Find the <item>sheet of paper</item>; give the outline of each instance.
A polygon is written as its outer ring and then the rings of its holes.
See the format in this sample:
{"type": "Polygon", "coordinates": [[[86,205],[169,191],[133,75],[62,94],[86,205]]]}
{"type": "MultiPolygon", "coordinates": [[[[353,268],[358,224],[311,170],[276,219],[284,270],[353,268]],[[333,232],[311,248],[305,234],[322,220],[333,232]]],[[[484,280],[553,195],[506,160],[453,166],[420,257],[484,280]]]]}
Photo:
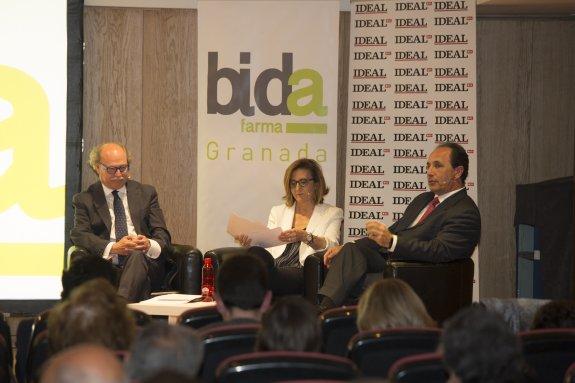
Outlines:
{"type": "Polygon", "coordinates": [[[263,224],[259,222],[249,220],[233,213],[229,215],[227,231],[231,236],[247,235],[252,241],[252,246],[271,247],[280,245],[285,243],[277,239],[282,231],[279,227],[273,229],[269,229],[263,224]]]}

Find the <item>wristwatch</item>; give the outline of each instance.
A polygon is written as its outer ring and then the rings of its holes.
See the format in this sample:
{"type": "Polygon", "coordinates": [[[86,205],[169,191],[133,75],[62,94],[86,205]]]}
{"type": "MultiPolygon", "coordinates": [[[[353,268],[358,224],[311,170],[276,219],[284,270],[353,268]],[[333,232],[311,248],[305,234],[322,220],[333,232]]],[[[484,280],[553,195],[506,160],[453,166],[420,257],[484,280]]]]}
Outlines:
{"type": "Polygon", "coordinates": [[[314,239],[314,237],[312,233],[307,232],[306,235],[306,244],[311,245],[314,239]]]}

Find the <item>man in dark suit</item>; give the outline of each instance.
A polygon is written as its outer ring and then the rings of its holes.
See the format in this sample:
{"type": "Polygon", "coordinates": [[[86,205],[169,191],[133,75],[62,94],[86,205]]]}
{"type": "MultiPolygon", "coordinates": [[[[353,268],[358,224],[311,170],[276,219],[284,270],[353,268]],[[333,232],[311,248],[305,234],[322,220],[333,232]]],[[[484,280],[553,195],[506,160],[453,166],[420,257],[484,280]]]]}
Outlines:
{"type": "Polygon", "coordinates": [[[129,154],[125,146],[115,143],[105,143],[91,150],[89,162],[100,181],[89,186],[87,190],[75,195],[72,202],[75,210],[74,226],[71,232],[71,243],[85,248],[92,253],[109,260],[122,270],[118,292],[130,302],[135,302],[148,298],[152,289],[160,286],[164,275],[164,260],[160,255],[163,249],[170,245],[170,235],[167,229],[155,188],[129,179],[129,154]]]}
{"type": "Polygon", "coordinates": [[[367,236],[354,242],[328,249],[324,256],[324,263],[329,269],[323,285],[319,292],[324,297],[320,304],[320,310],[341,305],[367,272],[382,272],[387,259],[420,261],[434,263],[451,261],[471,256],[480,238],[481,225],[480,214],[476,204],[466,193],[465,182],[468,172],[469,159],[466,152],[460,145],[452,143],[440,144],[429,156],[427,163],[427,178],[430,191],[420,194],[410,203],[401,219],[388,228],[385,224],[373,220],[366,224],[367,236]]]}

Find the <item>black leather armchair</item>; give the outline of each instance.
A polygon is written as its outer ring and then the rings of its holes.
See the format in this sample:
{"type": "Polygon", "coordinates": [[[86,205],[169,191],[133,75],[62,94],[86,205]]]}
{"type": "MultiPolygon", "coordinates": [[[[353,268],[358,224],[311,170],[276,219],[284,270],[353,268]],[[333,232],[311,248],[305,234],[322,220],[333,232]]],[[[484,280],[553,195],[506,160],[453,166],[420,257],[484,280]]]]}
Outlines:
{"type": "MultiPolygon", "coordinates": [[[[203,256],[201,252],[193,246],[177,244],[173,244],[165,249],[161,255],[165,257],[166,263],[166,273],[161,290],[172,290],[187,294],[200,294],[201,273],[203,256]]],[[[72,246],[68,249],[66,268],[75,257],[84,256],[90,254],[87,249],[77,246],[72,246]]]]}
{"type": "MultiPolygon", "coordinates": [[[[366,275],[364,287],[378,279],[385,278],[400,278],[409,284],[420,297],[424,303],[430,315],[440,324],[464,306],[471,304],[472,300],[474,264],[471,258],[445,263],[428,263],[405,261],[388,261],[382,273],[371,273],[366,275]]],[[[306,290],[306,297],[313,302],[317,301],[317,293],[328,270],[324,267],[320,253],[306,258],[304,267],[306,290]]]]}

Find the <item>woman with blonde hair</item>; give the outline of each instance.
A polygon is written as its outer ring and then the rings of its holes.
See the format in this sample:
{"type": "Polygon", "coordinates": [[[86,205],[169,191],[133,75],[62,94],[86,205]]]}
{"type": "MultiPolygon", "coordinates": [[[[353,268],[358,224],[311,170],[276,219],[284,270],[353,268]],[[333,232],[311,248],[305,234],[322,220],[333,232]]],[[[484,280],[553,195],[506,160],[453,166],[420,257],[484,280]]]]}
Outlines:
{"type": "MultiPolygon", "coordinates": [[[[267,266],[270,275],[271,287],[274,295],[286,295],[302,293],[303,287],[303,266],[305,259],[313,253],[320,252],[339,244],[340,230],[344,212],[340,208],[324,203],[324,197],[329,191],[320,164],[313,159],[303,158],[294,161],[286,170],[283,178],[284,192],[284,204],[272,207],[268,221],[268,229],[280,227],[282,231],[278,238],[284,244],[266,249],[253,245],[247,252],[261,258],[267,266]]],[[[243,248],[252,246],[252,240],[246,235],[240,235],[234,238],[243,248]]]]}
{"type": "Polygon", "coordinates": [[[436,327],[436,323],[429,315],[423,303],[419,297],[408,284],[399,279],[391,278],[386,278],[375,283],[368,287],[359,300],[357,311],[357,326],[360,331],[367,331],[371,330],[407,327],[436,327]]]}

